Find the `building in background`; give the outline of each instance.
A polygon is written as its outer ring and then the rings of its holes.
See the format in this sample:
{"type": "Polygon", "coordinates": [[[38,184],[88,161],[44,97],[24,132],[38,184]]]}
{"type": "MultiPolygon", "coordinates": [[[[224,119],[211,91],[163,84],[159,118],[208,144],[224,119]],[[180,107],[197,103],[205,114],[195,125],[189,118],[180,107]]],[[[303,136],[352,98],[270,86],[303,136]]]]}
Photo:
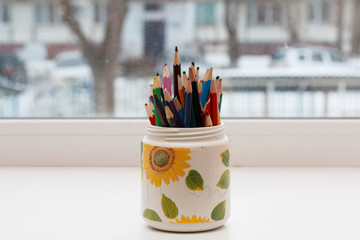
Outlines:
{"type": "MultiPolygon", "coordinates": [[[[189,2],[149,3],[138,1],[130,1],[123,31],[122,48],[122,58],[161,57],[176,45],[184,49],[190,49],[205,52],[210,50],[227,48],[227,33],[224,21],[226,12],[224,1],[208,2],[189,2]]],[[[298,43],[319,44],[330,46],[337,46],[338,30],[341,29],[341,47],[344,52],[349,52],[353,14],[352,7],[354,3],[350,0],[343,1],[341,26],[339,29],[337,18],[338,13],[338,0],[301,0],[296,3],[296,15],[292,21],[293,25],[289,24],[287,8],[283,1],[244,1],[239,1],[237,31],[240,54],[270,54],[276,47],[286,45],[291,39],[291,28],[295,28],[298,43]]],[[[48,58],[53,58],[58,52],[77,48],[76,38],[62,21],[58,5],[52,2],[19,1],[13,2],[0,2],[0,51],[10,51],[33,42],[44,44],[48,51],[48,58]]],[[[74,1],[74,7],[82,28],[88,37],[95,43],[101,39],[107,17],[107,6],[106,1],[74,1]]]]}

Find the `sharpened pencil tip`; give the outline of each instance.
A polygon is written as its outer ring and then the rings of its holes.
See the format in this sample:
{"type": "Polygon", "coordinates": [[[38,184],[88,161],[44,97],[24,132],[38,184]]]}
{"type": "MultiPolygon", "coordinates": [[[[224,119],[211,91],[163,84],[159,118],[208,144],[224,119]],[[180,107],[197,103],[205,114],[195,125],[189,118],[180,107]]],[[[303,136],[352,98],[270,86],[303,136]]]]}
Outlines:
{"type": "Polygon", "coordinates": [[[159,73],[155,74],[158,76],[159,76],[159,73]]]}
{"type": "Polygon", "coordinates": [[[186,74],[186,71],[183,71],[183,74],[186,74]]]}
{"type": "Polygon", "coordinates": [[[175,51],[177,52],[178,51],[178,47],[176,45],[175,47],[175,51]]]}

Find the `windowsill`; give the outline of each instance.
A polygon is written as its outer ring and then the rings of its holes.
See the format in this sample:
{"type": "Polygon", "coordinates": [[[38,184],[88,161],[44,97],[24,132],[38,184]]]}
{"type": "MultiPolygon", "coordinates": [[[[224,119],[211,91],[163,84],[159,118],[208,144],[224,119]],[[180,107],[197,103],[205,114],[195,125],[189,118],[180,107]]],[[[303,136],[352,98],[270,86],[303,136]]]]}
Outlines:
{"type": "MultiPolygon", "coordinates": [[[[14,119],[0,120],[0,141],[1,149],[0,166],[138,166],[140,162],[140,141],[146,134],[146,127],[150,123],[145,119],[14,119]]],[[[360,119],[224,119],[225,127],[225,133],[231,141],[232,166],[261,167],[349,167],[360,166],[359,158],[360,154],[360,119]]]]}
{"type": "Polygon", "coordinates": [[[179,234],[156,231],[146,226],[142,219],[140,212],[140,168],[63,168],[53,167],[51,168],[0,168],[0,191],[2,195],[0,199],[0,239],[24,240],[75,239],[183,239],[287,239],[359,239],[360,234],[357,229],[360,213],[358,205],[360,198],[359,191],[360,169],[356,168],[232,168],[232,211],[231,216],[225,226],[216,230],[198,234],[179,234]]]}

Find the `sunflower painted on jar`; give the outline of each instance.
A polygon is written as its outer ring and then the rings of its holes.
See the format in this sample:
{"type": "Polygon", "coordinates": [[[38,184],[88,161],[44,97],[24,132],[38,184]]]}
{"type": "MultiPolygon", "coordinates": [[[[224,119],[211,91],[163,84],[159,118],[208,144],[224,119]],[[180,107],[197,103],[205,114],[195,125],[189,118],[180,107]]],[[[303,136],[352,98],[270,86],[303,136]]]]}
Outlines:
{"type": "Polygon", "coordinates": [[[198,219],[196,215],[194,215],[190,218],[189,216],[185,217],[183,214],[181,218],[180,219],[176,219],[175,218],[176,222],[169,222],[172,223],[201,223],[208,222],[211,220],[209,219],[204,218],[206,217],[201,218],[199,215],[198,219]]]}
{"type": "Polygon", "coordinates": [[[188,155],[191,151],[187,148],[170,148],[155,146],[144,144],[143,147],[143,165],[146,176],[146,179],[150,180],[151,184],[157,186],[155,187],[160,187],[163,181],[167,186],[170,182],[170,178],[174,182],[179,181],[179,176],[182,177],[185,175],[184,169],[191,167],[186,161],[190,160],[192,158],[188,155]]]}

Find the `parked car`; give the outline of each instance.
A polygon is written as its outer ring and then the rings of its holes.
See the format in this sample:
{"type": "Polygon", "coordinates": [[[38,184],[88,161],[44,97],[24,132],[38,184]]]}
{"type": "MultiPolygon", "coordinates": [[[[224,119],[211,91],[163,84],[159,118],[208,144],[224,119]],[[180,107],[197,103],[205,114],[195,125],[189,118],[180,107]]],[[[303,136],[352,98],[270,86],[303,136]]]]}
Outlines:
{"type": "Polygon", "coordinates": [[[62,80],[69,79],[77,80],[81,79],[87,81],[91,81],[92,75],[91,69],[86,60],[83,56],[80,51],[68,51],[57,54],[55,58],[55,68],[53,72],[54,76],[54,79],[58,80],[62,80]]]}
{"type": "Polygon", "coordinates": [[[2,77],[14,82],[25,83],[27,82],[27,78],[25,69],[24,64],[15,54],[7,53],[0,53],[0,77],[2,77]]]}
{"type": "Polygon", "coordinates": [[[326,47],[310,46],[300,47],[286,47],[276,50],[272,56],[270,67],[287,68],[334,68],[348,67],[347,61],[345,57],[341,53],[335,49],[326,47]]]}

